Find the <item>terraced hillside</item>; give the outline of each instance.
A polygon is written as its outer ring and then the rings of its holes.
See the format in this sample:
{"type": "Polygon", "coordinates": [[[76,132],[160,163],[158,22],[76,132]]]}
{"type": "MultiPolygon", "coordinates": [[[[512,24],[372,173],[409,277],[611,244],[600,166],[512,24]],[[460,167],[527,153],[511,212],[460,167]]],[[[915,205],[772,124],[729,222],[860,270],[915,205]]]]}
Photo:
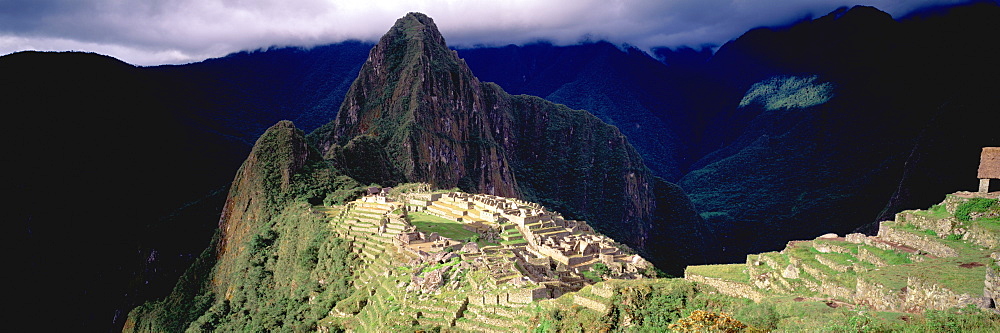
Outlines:
{"type": "MultiPolygon", "coordinates": [[[[313,206],[311,211],[327,220],[336,237],[350,242],[351,251],[359,256],[361,263],[354,271],[354,293],[339,302],[317,325],[325,329],[340,328],[363,332],[445,328],[462,331],[496,332],[527,331],[541,308],[539,301],[565,295],[574,304],[605,314],[610,307],[611,291],[604,287],[589,288],[592,283],[613,277],[631,279],[644,277],[641,272],[632,272],[634,262],[646,262],[636,255],[623,253],[617,248],[600,248],[609,241],[596,234],[582,221],[568,221],[537,204],[510,198],[443,191],[436,192],[381,189],[371,188],[374,194],[337,206],[313,206]],[[562,243],[551,245],[553,237],[558,237],[562,243]],[[564,263],[546,253],[563,257],[564,263]],[[553,245],[565,251],[552,252],[553,245]]],[[[429,189],[425,184],[409,184],[401,187],[429,189]]]]}
{"type": "Polygon", "coordinates": [[[713,286],[723,293],[756,301],[774,298],[820,299],[838,306],[862,307],[876,311],[922,313],[927,310],[943,310],[971,305],[994,310],[1000,279],[997,272],[1000,259],[1000,206],[997,202],[998,192],[988,194],[959,192],[947,196],[943,202],[927,210],[904,211],[896,215],[895,220],[882,222],[876,236],[850,234],[845,237],[830,234],[808,241],[790,241],[782,251],[749,255],[743,264],[691,266],[685,270],[685,279],[713,286]]]}

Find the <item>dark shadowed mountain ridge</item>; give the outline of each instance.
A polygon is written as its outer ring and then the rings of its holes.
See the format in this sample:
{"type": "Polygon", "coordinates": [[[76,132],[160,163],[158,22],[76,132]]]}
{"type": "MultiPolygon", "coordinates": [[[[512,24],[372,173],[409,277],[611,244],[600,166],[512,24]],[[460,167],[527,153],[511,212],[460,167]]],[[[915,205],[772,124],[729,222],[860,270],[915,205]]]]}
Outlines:
{"type": "Polygon", "coordinates": [[[722,47],[709,62],[707,76],[718,84],[717,98],[728,101],[729,107],[702,110],[718,127],[718,142],[723,148],[705,154],[679,182],[713,230],[735,254],[768,250],[788,239],[812,237],[821,230],[844,233],[875,221],[890,219],[899,210],[932,205],[944,193],[975,188],[976,150],[1000,143],[997,132],[979,129],[973,123],[1000,123],[995,107],[998,97],[989,91],[999,88],[991,77],[1000,73],[1000,68],[993,59],[1000,55],[997,45],[981,42],[1000,35],[1000,8],[994,4],[976,4],[951,8],[941,13],[897,20],[871,7],[857,7],[839,10],[821,18],[780,29],[759,28],[722,47]],[[748,230],[769,230],[763,237],[748,230]],[[855,212],[849,216],[837,213],[846,210],[855,212]]]}

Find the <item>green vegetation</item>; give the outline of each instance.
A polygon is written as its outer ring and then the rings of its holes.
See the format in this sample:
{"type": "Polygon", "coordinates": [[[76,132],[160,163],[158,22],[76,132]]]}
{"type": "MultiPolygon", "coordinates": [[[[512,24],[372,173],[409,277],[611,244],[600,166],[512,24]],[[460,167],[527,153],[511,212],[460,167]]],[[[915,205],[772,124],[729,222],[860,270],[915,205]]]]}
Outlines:
{"type": "Polygon", "coordinates": [[[421,272],[421,276],[426,273],[439,269],[443,267],[450,267],[455,265],[461,262],[461,258],[455,257],[447,262],[434,264],[435,265],[430,265],[423,268],[421,272]]]}
{"type": "Polygon", "coordinates": [[[602,276],[608,274],[610,270],[606,264],[602,263],[597,263],[592,266],[592,271],[598,275],[598,276],[602,276]]]}
{"type": "Polygon", "coordinates": [[[462,223],[446,219],[425,213],[419,212],[412,212],[408,214],[411,223],[419,230],[428,233],[436,232],[441,236],[458,240],[466,240],[479,235],[474,232],[464,229],[462,223]]]}
{"type": "Polygon", "coordinates": [[[945,204],[938,204],[933,206],[927,210],[919,210],[914,212],[914,214],[926,216],[931,217],[936,219],[940,219],[944,218],[951,217],[951,215],[946,209],[945,204]]]}
{"type": "Polygon", "coordinates": [[[229,217],[226,221],[228,234],[217,237],[166,299],[144,304],[130,312],[124,331],[280,331],[285,330],[302,331],[315,330],[316,322],[325,316],[335,303],[353,293],[351,283],[358,260],[347,241],[334,237],[323,214],[309,213],[312,205],[324,202],[347,200],[361,185],[342,175],[327,163],[314,158],[316,154],[306,146],[301,132],[288,122],[281,122],[267,131],[258,141],[246,163],[240,169],[229,195],[229,205],[238,205],[242,217],[229,217]]]}
{"type": "Polygon", "coordinates": [[[215,264],[214,246],[207,249],[166,300],[143,304],[130,313],[129,320],[136,331],[247,331],[314,330],[317,320],[323,318],[336,302],[350,295],[353,268],[357,266],[357,256],[350,252],[349,243],[330,234],[326,221],[304,213],[308,205],[292,205],[273,220],[272,225],[260,228],[247,244],[248,250],[243,252],[237,264],[239,273],[228,278],[229,298],[219,298],[212,287],[211,265],[215,264]]]}
{"type": "Polygon", "coordinates": [[[772,110],[798,108],[804,108],[822,104],[828,101],[832,96],[833,85],[829,83],[817,83],[818,75],[809,77],[777,76],[754,84],[745,94],[739,105],[743,107],[756,103],[763,105],[766,110],[772,110]]]}
{"type": "Polygon", "coordinates": [[[590,281],[592,283],[600,282],[605,280],[599,275],[599,274],[592,270],[585,270],[587,271],[582,271],[582,273],[583,277],[590,281]]]}
{"type": "Polygon", "coordinates": [[[749,278],[745,272],[746,268],[746,264],[719,264],[715,265],[708,265],[690,266],[685,270],[692,274],[703,276],[716,277],[731,281],[742,282],[749,282],[749,278]]]}
{"type": "Polygon", "coordinates": [[[871,246],[867,245],[859,245],[859,248],[863,248],[874,255],[886,261],[890,265],[897,265],[908,264],[913,261],[904,253],[899,252],[895,251],[885,250],[871,246]]]}
{"type": "Polygon", "coordinates": [[[209,247],[205,249],[192,265],[181,277],[171,293],[165,299],[143,304],[131,311],[125,329],[128,330],[130,326],[136,331],[157,332],[174,332],[183,331],[190,323],[195,321],[212,306],[216,303],[215,294],[209,291],[209,283],[213,268],[216,262],[215,254],[219,236],[218,232],[214,235],[209,247]]]}
{"type": "Polygon", "coordinates": [[[983,213],[989,211],[1000,211],[1000,204],[997,199],[977,198],[972,198],[963,203],[956,208],[955,217],[961,221],[972,221],[972,213],[983,213]]]}
{"type": "MultiPolygon", "coordinates": [[[[393,185],[401,180],[434,178],[418,167],[432,162],[420,158],[416,146],[433,139],[471,156],[505,156],[523,197],[562,212],[568,217],[593,221],[595,229],[620,240],[637,236],[637,224],[615,224],[611,221],[647,221],[654,194],[646,186],[651,176],[632,147],[613,126],[606,126],[592,115],[531,96],[509,96],[495,85],[449,87],[457,90],[433,92],[474,97],[509,109],[490,108],[499,119],[518,119],[515,141],[531,143],[509,148],[473,131],[463,140],[429,130],[444,116],[424,110],[441,105],[427,105],[426,91],[414,87],[445,82],[476,82],[443,42],[425,15],[413,14],[401,19],[378,45],[386,61],[377,72],[366,64],[340,114],[358,117],[339,127],[333,122],[315,131],[309,140],[324,147],[331,164],[321,160],[296,129],[283,121],[262,136],[236,178],[227,206],[242,217],[226,221],[225,235],[216,239],[166,299],[142,305],[129,314],[128,331],[318,331],[347,329],[354,331],[448,331],[449,318],[467,324],[477,317],[497,320],[475,323],[489,330],[553,332],[606,331],[642,332],[660,331],[679,321],[727,329],[767,330],[814,331],[820,330],[865,331],[875,327],[900,327],[903,321],[835,306],[821,300],[769,298],[760,303],[726,296],[713,288],[680,279],[609,280],[601,283],[613,292],[592,286],[515,311],[498,306],[484,311],[466,311],[477,306],[467,299],[495,292],[491,273],[469,269],[459,260],[413,267],[394,267],[413,259],[404,253],[361,251],[367,258],[363,265],[355,251],[372,239],[355,239],[353,244],[336,236],[324,211],[316,212],[310,206],[343,204],[361,194],[361,182],[393,185]],[[408,295],[405,286],[431,270],[463,271],[443,277],[451,288],[408,295]],[[510,323],[530,317],[530,324],[510,323]]],[[[903,289],[907,277],[923,278],[959,292],[982,290],[983,266],[953,267],[985,260],[948,237],[941,241],[960,250],[960,257],[929,259],[921,265],[910,263],[879,269],[869,277],[895,290],[903,289]]],[[[775,77],[752,86],[740,106],[757,103],[769,110],[812,107],[831,98],[832,83],[817,83],[814,77],[775,77]]],[[[839,273],[820,262],[848,265],[858,261],[852,254],[820,253],[804,241],[786,251],[802,264],[801,280],[848,285],[857,278],[856,272],[839,273]]],[[[964,317],[956,319],[960,312],[932,312],[912,319],[927,330],[975,330],[998,326],[996,316],[963,308],[964,317]]],[[[421,213],[410,213],[409,220],[419,230],[459,240],[479,241],[479,234],[464,229],[461,223],[421,213]]],[[[745,284],[752,282],[745,264],[691,266],[687,272],[745,284]]],[[[463,179],[434,179],[472,191],[482,184],[480,175],[470,172],[463,179]]],[[[969,202],[960,207],[966,221],[997,206],[969,202]]],[[[817,200],[802,192],[792,214],[809,210],[817,200]]],[[[904,255],[872,248],[873,253],[896,263],[908,262],[904,255]]],[[[582,275],[594,282],[610,268],[596,264],[582,275]]],[[[473,169],[465,156],[455,156],[460,168],[473,169]]],[[[772,183],[783,188],[798,188],[792,180],[772,183]]],[[[403,185],[390,194],[416,190],[415,186],[403,185]]],[[[945,210],[939,205],[926,214],[938,217],[945,210]]],[[[715,220],[730,215],[724,212],[704,215],[715,220]]],[[[360,220],[379,216],[355,211],[360,220]]],[[[779,157],[798,155],[774,149],[779,157]]],[[[500,255],[486,254],[487,259],[508,259],[500,255]]],[[[763,158],[762,163],[784,160],[763,158]]]]}

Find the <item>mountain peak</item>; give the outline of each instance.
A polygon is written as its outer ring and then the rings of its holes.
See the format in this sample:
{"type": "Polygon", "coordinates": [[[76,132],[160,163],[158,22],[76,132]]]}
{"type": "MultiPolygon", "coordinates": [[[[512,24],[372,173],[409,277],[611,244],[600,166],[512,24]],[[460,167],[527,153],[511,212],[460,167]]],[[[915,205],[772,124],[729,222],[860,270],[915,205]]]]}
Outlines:
{"type": "Polygon", "coordinates": [[[397,21],[372,50],[345,98],[334,121],[316,130],[311,137],[324,155],[346,170],[360,181],[389,185],[401,180],[429,182],[444,188],[459,186],[466,190],[478,190],[494,194],[516,196],[517,192],[509,168],[496,147],[477,143],[496,141],[490,137],[495,133],[506,133],[507,129],[489,128],[490,121],[483,120],[486,102],[483,86],[456,52],[449,49],[432,19],[421,13],[409,13],[397,21]],[[472,165],[491,165],[498,172],[467,174],[472,165]],[[363,164],[375,160],[394,161],[380,169],[363,164]],[[465,163],[464,157],[474,156],[481,161],[465,163]],[[450,143],[462,143],[454,148],[450,143]]]}
{"type": "Polygon", "coordinates": [[[412,42],[421,42],[420,44],[412,45],[417,47],[436,46],[447,48],[445,41],[438,29],[432,18],[424,14],[417,12],[411,12],[396,21],[393,26],[380,40],[380,44],[400,39],[412,42]]]}

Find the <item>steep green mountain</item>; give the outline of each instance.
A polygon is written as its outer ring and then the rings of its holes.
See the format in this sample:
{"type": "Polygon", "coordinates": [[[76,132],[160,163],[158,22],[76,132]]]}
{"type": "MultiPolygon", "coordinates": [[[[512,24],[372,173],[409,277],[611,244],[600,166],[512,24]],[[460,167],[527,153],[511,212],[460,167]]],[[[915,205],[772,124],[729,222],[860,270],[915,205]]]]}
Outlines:
{"type": "Polygon", "coordinates": [[[285,325],[302,329],[310,327],[327,312],[334,302],[346,297],[357,257],[349,255],[349,243],[332,237],[326,221],[302,211],[301,207],[310,207],[309,200],[336,200],[337,196],[350,197],[362,192],[361,185],[341,174],[320,159],[316,151],[308,146],[303,132],[287,121],[282,121],[269,128],[258,140],[250,154],[238,171],[226,200],[218,231],[210,245],[181,278],[173,292],[165,299],[145,304],[130,312],[124,331],[181,331],[194,322],[193,328],[204,326],[220,330],[269,330],[285,325]]]}
{"type": "MultiPolygon", "coordinates": [[[[544,204],[571,217],[589,221],[601,232],[643,251],[656,225],[695,225],[698,219],[693,213],[654,217],[654,210],[665,204],[688,205],[681,192],[651,174],[640,157],[617,128],[609,126],[587,112],[574,110],[536,97],[507,95],[498,85],[479,81],[454,51],[448,49],[432,20],[422,14],[411,14],[399,20],[372,50],[334,120],[309,135],[326,158],[360,182],[390,185],[406,182],[428,182],[439,188],[457,187],[465,191],[519,197],[544,204]],[[658,188],[668,189],[660,193],[653,193],[658,188]]],[[[653,256],[652,261],[667,266],[666,257],[653,256]]],[[[665,233],[656,236],[676,237],[665,233]]]]}

